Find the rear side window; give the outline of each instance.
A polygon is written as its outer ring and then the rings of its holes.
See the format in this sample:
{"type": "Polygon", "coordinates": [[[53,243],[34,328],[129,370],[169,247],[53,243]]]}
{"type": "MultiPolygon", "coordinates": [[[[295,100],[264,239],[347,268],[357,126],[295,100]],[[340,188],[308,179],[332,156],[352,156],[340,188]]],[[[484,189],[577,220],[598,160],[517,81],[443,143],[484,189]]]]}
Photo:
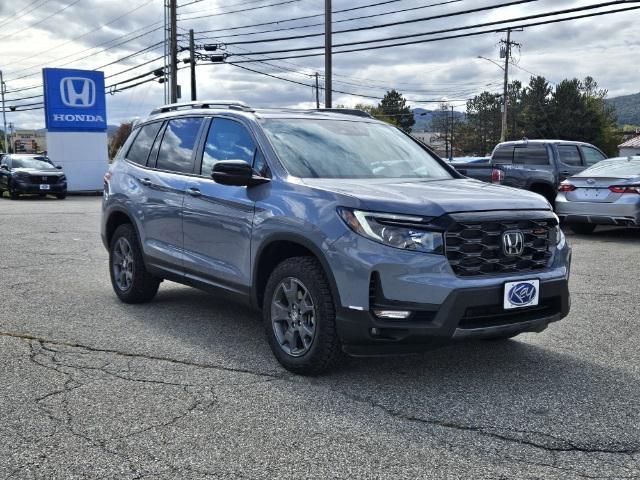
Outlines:
{"type": "Polygon", "coordinates": [[[513,163],[532,165],[549,165],[549,158],[546,146],[542,145],[532,145],[525,147],[515,147],[513,163]]]}
{"type": "Polygon", "coordinates": [[[583,146],[582,149],[586,164],[589,166],[591,166],[607,158],[598,150],[594,148],[590,147],[583,146]]]}
{"type": "Polygon", "coordinates": [[[497,148],[494,152],[492,158],[492,162],[498,164],[509,164],[513,162],[514,146],[503,146],[497,148]]]}
{"type": "Polygon", "coordinates": [[[145,166],[152,146],[157,134],[161,127],[162,122],[154,122],[141,127],[139,132],[129,150],[126,157],[128,160],[134,163],[145,166]]]}
{"type": "Polygon", "coordinates": [[[208,133],[202,161],[201,174],[208,176],[210,175],[214,164],[219,161],[226,160],[241,160],[253,165],[254,156],[256,151],[256,147],[247,129],[241,124],[235,121],[222,118],[215,118],[212,123],[208,133]]]}
{"type": "Polygon", "coordinates": [[[181,173],[192,173],[193,169],[193,151],[195,147],[203,120],[202,118],[190,117],[173,119],[169,121],[164,133],[158,154],[156,168],[181,173]]]}
{"type": "Polygon", "coordinates": [[[563,164],[573,166],[582,166],[582,160],[577,146],[573,145],[558,145],[558,151],[560,160],[563,164]]]}

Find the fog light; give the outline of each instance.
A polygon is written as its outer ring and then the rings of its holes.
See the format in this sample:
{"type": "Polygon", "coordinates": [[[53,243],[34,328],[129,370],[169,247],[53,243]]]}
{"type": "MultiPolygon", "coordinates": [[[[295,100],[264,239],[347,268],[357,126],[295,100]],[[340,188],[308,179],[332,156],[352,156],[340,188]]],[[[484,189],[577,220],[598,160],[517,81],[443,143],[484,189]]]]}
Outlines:
{"type": "Polygon", "coordinates": [[[390,319],[406,319],[411,315],[411,311],[402,311],[388,310],[374,309],[373,311],[375,315],[379,318],[390,319]]]}

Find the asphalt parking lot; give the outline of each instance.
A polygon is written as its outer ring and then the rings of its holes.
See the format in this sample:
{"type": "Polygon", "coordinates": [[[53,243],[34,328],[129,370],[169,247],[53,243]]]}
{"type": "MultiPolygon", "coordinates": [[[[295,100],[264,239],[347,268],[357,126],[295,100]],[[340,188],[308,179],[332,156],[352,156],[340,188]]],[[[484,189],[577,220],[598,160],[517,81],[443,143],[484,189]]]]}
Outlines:
{"type": "Polygon", "coordinates": [[[0,478],[414,478],[640,478],[640,356],[638,270],[640,255],[640,231],[608,230],[588,236],[567,236],[574,250],[571,285],[573,304],[571,316],[540,334],[527,334],[510,341],[460,344],[425,354],[393,358],[353,359],[339,371],[319,378],[296,377],[283,370],[270,354],[256,312],[192,289],[165,281],[154,303],[136,306],[121,304],[112,292],[108,277],[107,256],[99,238],[100,198],[72,196],[66,200],[0,200],[0,478]]]}

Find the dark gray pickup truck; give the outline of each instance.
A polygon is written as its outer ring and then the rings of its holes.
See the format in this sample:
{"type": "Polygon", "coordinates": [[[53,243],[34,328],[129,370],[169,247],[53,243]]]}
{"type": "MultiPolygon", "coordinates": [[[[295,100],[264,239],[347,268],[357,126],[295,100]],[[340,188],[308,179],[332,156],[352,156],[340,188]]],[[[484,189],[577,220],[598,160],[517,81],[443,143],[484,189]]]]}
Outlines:
{"type": "Polygon", "coordinates": [[[466,176],[480,180],[528,190],[541,194],[553,205],[559,183],[569,177],[606,158],[605,154],[596,147],[587,143],[571,141],[553,140],[522,140],[501,143],[494,149],[490,164],[466,163],[452,165],[457,171],[466,176]]]}

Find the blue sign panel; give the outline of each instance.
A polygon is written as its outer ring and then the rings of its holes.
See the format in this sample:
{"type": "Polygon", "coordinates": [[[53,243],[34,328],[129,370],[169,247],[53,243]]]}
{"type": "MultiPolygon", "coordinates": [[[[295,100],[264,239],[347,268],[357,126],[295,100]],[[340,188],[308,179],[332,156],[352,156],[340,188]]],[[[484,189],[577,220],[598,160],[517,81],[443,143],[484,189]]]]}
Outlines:
{"type": "Polygon", "coordinates": [[[56,132],[79,132],[86,131],[103,132],[107,130],[106,107],[104,76],[104,72],[68,69],[44,68],[43,73],[46,126],[49,131],[56,132]]]}

